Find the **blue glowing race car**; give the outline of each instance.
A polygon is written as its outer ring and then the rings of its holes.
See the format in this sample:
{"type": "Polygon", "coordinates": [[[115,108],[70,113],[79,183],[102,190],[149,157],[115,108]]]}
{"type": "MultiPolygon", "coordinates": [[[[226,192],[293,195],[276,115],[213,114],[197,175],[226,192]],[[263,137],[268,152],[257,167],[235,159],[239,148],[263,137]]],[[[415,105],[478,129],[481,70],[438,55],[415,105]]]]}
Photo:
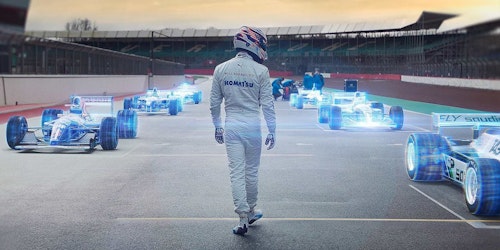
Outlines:
{"type": "Polygon", "coordinates": [[[181,99],[183,103],[190,103],[199,104],[202,100],[202,91],[200,90],[195,86],[189,83],[185,82],[171,90],[173,96],[177,97],[181,99]]]}
{"type": "Polygon", "coordinates": [[[137,95],[132,98],[125,98],[123,104],[124,110],[133,110],[140,114],[165,114],[176,115],[183,110],[183,103],[181,98],[173,94],[171,90],[158,90],[157,87],[149,90],[142,96],[137,95]]]}
{"type": "Polygon", "coordinates": [[[409,136],[406,145],[406,170],[410,179],[414,181],[434,181],[449,180],[463,188],[467,208],[473,215],[492,216],[500,215],[500,113],[432,113],[433,133],[414,133],[409,136]]]}
{"type": "Polygon", "coordinates": [[[115,118],[113,111],[113,96],[71,96],[71,102],[69,112],[65,112],[59,109],[45,109],[42,114],[40,127],[28,127],[27,121],[24,116],[13,116],[9,118],[7,125],[6,137],[8,145],[11,149],[22,150],[32,150],[48,148],[51,149],[82,149],[88,151],[92,151],[97,145],[101,145],[103,150],[112,150],[116,149],[119,138],[135,138],[137,134],[137,115],[135,111],[127,110],[119,110],[115,118]]]}
{"type": "Polygon", "coordinates": [[[404,115],[402,107],[398,106],[391,106],[388,113],[385,113],[384,104],[379,102],[369,101],[367,100],[365,92],[354,91],[356,92],[333,92],[329,102],[322,102],[318,107],[318,123],[328,123],[330,129],[336,130],[344,127],[347,128],[389,128],[395,130],[402,130],[404,119],[404,115]]]}
{"type": "Polygon", "coordinates": [[[315,88],[308,90],[302,88],[298,88],[294,93],[290,93],[289,103],[291,107],[294,107],[298,109],[311,108],[317,108],[319,105],[331,103],[331,98],[330,94],[316,89],[315,88]]]}

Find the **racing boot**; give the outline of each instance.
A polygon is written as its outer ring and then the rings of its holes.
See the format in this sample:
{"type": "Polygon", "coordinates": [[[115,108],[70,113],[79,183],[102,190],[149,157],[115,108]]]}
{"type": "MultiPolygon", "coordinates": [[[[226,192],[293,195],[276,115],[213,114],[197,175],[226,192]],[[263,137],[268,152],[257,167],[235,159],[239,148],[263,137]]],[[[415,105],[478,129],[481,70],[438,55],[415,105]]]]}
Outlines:
{"type": "Polygon", "coordinates": [[[244,235],[248,230],[248,217],[245,215],[240,215],[240,220],[239,224],[235,227],[233,229],[233,234],[244,235]]]}
{"type": "Polygon", "coordinates": [[[259,209],[257,210],[253,210],[251,211],[247,214],[249,222],[247,223],[252,224],[256,221],[263,217],[263,212],[259,209]]]}

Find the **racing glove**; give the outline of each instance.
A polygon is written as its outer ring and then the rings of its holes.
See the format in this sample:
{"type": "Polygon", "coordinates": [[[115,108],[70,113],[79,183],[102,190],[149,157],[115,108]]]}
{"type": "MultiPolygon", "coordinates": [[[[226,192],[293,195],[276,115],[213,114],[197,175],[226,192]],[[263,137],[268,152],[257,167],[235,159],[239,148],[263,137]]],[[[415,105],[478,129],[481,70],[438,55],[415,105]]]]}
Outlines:
{"type": "Polygon", "coordinates": [[[268,145],[267,150],[269,150],[273,148],[275,144],[275,135],[273,133],[269,133],[267,136],[267,137],[265,141],[265,145],[268,145]]]}
{"type": "Polygon", "coordinates": [[[216,128],[215,131],[215,140],[218,142],[216,143],[223,144],[224,142],[224,129],[222,128],[216,128]]]}

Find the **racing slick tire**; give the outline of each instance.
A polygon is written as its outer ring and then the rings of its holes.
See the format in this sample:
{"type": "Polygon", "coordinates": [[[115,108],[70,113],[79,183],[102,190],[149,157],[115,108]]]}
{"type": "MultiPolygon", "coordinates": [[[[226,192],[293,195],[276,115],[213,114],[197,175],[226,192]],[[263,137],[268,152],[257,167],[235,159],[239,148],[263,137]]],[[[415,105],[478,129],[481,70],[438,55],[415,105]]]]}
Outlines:
{"type": "Polygon", "coordinates": [[[193,100],[195,104],[199,104],[201,102],[202,98],[202,93],[203,92],[199,91],[195,93],[194,92],[193,99],[193,100]]]}
{"type": "Polygon", "coordinates": [[[342,112],[341,107],[337,106],[331,106],[329,110],[328,119],[329,128],[332,130],[337,130],[341,128],[342,124],[342,112]]]}
{"type": "Polygon", "coordinates": [[[405,158],[406,171],[410,179],[414,181],[441,181],[443,178],[443,172],[446,167],[442,154],[447,154],[451,151],[451,147],[445,139],[441,135],[432,133],[414,133],[409,136],[407,140],[405,152],[405,158]]]}
{"type": "Polygon", "coordinates": [[[470,161],[466,170],[464,184],[464,191],[465,201],[468,209],[473,215],[492,216],[500,215],[500,163],[497,159],[481,158],[470,161]]]}
{"type": "Polygon", "coordinates": [[[45,140],[49,140],[50,136],[51,136],[52,128],[50,127],[45,128],[45,125],[43,125],[47,122],[50,122],[57,119],[59,114],[63,114],[63,110],[59,109],[45,109],[42,113],[41,122],[42,132],[45,140]]]}
{"type": "Polygon", "coordinates": [[[391,129],[397,130],[401,130],[403,126],[404,120],[404,115],[402,107],[398,106],[391,106],[389,113],[389,116],[395,125],[396,126],[391,129]]]}
{"type": "Polygon", "coordinates": [[[100,143],[103,150],[115,150],[118,144],[118,132],[117,119],[114,117],[106,117],[101,121],[100,130],[100,143]]]}
{"type": "Polygon", "coordinates": [[[137,113],[136,111],[127,109],[128,110],[119,110],[117,114],[117,119],[119,138],[135,138],[137,135],[137,126],[138,122],[137,113]]]}
{"type": "Polygon", "coordinates": [[[12,149],[15,149],[15,146],[19,144],[24,138],[25,134],[27,133],[28,127],[26,118],[23,116],[13,116],[9,118],[7,125],[6,134],[6,138],[8,146],[12,149]]]}
{"type": "Polygon", "coordinates": [[[178,108],[179,100],[180,99],[176,98],[171,100],[170,101],[168,109],[169,107],[169,114],[172,115],[177,115],[179,111],[179,106],[178,108]]]}
{"type": "Polygon", "coordinates": [[[321,123],[328,123],[329,114],[330,110],[330,105],[326,104],[320,104],[318,108],[318,122],[321,123]]]}
{"type": "Polygon", "coordinates": [[[298,96],[298,94],[297,93],[293,93],[290,95],[290,99],[289,103],[291,107],[295,107],[297,102],[298,96]]]}
{"type": "Polygon", "coordinates": [[[304,101],[304,97],[301,95],[300,94],[297,98],[296,107],[298,109],[303,109],[304,101]]]}
{"type": "Polygon", "coordinates": [[[132,108],[132,100],[133,102],[132,98],[125,98],[123,104],[123,108],[124,110],[128,110],[132,108]]]}

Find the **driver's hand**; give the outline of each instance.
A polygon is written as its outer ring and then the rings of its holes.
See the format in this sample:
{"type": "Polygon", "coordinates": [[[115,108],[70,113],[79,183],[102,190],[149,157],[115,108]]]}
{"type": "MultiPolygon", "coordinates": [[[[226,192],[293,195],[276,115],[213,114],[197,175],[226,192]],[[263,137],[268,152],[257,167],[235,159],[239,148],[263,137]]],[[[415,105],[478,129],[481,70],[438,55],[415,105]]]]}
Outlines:
{"type": "Polygon", "coordinates": [[[265,145],[268,145],[267,150],[269,150],[273,148],[275,144],[275,134],[273,133],[269,133],[267,136],[266,140],[265,141],[265,145]]]}
{"type": "Polygon", "coordinates": [[[215,131],[215,140],[218,142],[216,143],[223,144],[224,142],[224,129],[222,128],[216,128],[215,131]]]}

